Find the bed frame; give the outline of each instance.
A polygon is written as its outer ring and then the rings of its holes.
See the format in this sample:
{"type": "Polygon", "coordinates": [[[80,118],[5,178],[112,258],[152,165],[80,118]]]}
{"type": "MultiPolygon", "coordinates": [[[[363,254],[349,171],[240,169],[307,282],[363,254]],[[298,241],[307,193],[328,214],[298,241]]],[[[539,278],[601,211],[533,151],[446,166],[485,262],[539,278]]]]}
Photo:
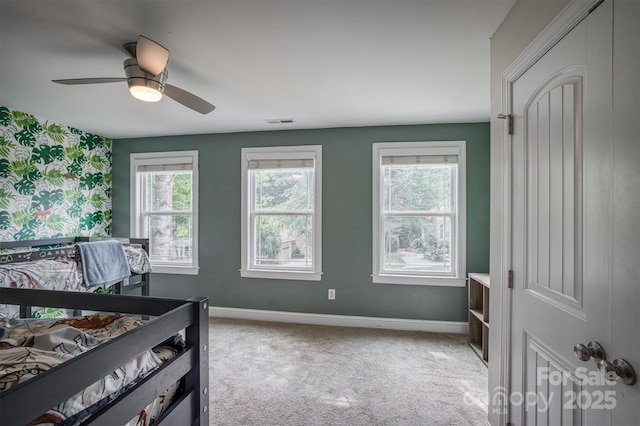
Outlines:
{"type": "MultiPolygon", "coordinates": [[[[149,253],[149,239],[145,238],[116,238],[107,237],[103,238],[83,237],[67,237],[62,238],[0,242],[0,249],[32,248],[32,250],[18,253],[0,253],[0,265],[62,256],[69,257],[79,257],[75,244],[79,242],[83,242],[94,241],[102,239],[115,239],[125,243],[140,244],[147,253],[149,253]]],[[[150,273],[138,275],[134,274],[129,278],[113,285],[112,287],[114,294],[122,294],[139,288],[142,296],[149,296],[150,282],[150,273]]]]}
{"type": "Polygon", "coordinates": [[[158,394],[180,378],[184,378],[184,387],[156,424],[173,425],[208,425],[208,381],[208,298],[198,297],[183,300],[147,297],[26,289],[0,288],[0,299],[2,303],[24,306],[45,306],[158,316],[143,325],[9,389],[0,394],[0,424],[26,424],[37,414],[45,412],[116,369],[130,359],[162,342],[181,330],[186,330],[186,348],[87,421],[93,425],[107,425],[124,424],[135,416],[158,394]]]}

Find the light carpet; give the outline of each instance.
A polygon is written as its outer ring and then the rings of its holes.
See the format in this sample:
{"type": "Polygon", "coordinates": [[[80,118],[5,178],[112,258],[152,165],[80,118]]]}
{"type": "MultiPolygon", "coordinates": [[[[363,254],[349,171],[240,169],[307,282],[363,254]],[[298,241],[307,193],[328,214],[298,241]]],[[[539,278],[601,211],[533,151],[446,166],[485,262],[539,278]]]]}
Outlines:
{"type": "Polygon", "coordinates": [[[484,425],[487,414],[487,368],[466,344],[466,336],[417,332],[275,323],[212,318],[210,324],[210,425],[329,425],[333,426],[384,425],[484,425]]]}

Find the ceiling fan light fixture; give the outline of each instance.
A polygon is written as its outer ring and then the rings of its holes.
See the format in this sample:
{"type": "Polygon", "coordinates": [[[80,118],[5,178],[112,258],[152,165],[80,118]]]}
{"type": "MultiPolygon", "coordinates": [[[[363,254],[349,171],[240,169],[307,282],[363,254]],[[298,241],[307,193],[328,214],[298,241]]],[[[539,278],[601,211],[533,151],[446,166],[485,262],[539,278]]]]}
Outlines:
{"type": "Polygon", "coordinates": [[[162,97],[162,93],[158,90],[154,88],[143,85],[136,85],[129,83],[129,90],[132,96],[142,101],[149,102],[158,102],[162,97]]]}
{"type": "Polygon", "coordinates": [[[168,72],[166,68],[169,53],[167,49],[150,39],[140,35],[137,42],[126,43],[123,48],[132,57],[124,61],[124,67],[126,78],[118,77],[83,78],[51,80],[55,83],[68,85],[100,84],[127,81],[131,95],[140,100],[147,102],[156,102],[162,99],[163,95],[201,114],[208,114],[214,110],[215,106],[201,98],[183,89],[166,83],[168,76],[168,72]]]}
{"type": "Polygon", "coordinates": [[[155,76],[142,70],[139,66],[135,58],[131,58],[126,60],[124,64],[129,88],[131,95],[140,100],[147,102],[157,102],[162,99],[163,94],[168,73],[166,69],[159,74],[155,76]]]}

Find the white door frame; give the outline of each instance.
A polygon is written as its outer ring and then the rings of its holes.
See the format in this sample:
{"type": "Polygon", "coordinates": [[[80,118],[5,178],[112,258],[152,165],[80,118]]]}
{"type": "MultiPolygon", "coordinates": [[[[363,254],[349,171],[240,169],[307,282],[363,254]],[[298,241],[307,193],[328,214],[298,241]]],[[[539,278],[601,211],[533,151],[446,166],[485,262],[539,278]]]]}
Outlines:
{"type": "MultiPolygon", "coordinates": [[[[502,267],[500,268],[501,280],[505,288],[502,292],[500,315],[501,330],[500,341],[500,360],[498,364],[499,372],[500,394],[496,395],[490,390],[490,401],[494,401],[499,404],[500,414],[500,424],[507,424],[510,420],[509,406],[508,402],[511,394],[510,384],[511,380],[511,293],[507,288],[509,281],[509,272],[512,268],[511,250],[512,226],[511,208],[512,174],[512,154],[511,149],[512,137],[509,133],[509,126],[506,122],[503,127],[502,168],[501,179],[503,183],[502,224],[502,251],[500,260],[502,267]],[[496,402],[493,398],[499,398],[496,402]]],[[[513,115],[512,94],[513,83],[587,16],[596,7],[605,0],[572,0],[514,61],[502,74],[502,113],[509,116],[513,115]]]]}

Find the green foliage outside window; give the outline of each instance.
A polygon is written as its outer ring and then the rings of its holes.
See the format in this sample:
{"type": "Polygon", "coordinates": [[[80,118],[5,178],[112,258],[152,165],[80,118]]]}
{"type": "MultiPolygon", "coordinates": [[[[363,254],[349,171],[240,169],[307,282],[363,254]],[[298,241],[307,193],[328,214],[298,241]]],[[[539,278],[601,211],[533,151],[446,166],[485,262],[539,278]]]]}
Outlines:
{"type": "Polygon", "coordinates": [[[405,257],[420,256],[427,260],[440,263],[448,261],[449,256],[451,223],[448,215],[455,211],[451,191],[455,165],[437,164],[424,164],[422,165],[395,165],[383,167],[384,184],[383,189],[383,212],[384,218],[386,267],[393,269],[405,267],[405,257]]]}
{"type": "Polygon", "coordinates": [[[298,245],[293,247],[291,257],[299,259],[304,258],[304,254],[312,243],[311,238],[311,225],[308,212],[313,209],[313,183],[314,175],[311,167],[301,169],[267,170],[258,170],[253,172],[255,195],[255,209],[257,213],[265,215],[258,220],[257,229],[258,256],[274,259],[280,254],[283,235],[298,240],[298,245]],[[290,214],[281,215],[268,213],[275,211],[286,211],[290,214]]]}

